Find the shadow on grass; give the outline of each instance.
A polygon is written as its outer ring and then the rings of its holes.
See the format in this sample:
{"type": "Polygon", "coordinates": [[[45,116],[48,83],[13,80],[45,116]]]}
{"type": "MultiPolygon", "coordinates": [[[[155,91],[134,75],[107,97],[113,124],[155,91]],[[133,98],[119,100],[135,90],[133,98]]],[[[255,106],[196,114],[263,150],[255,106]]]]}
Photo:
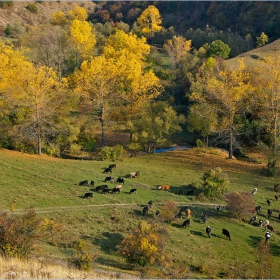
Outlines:
{"type": "Polygon", "coordinates": [[[190,230],[190,233],[197,236],[202,236],[203,235],[202,232],[198,231],[190,230]]]}
{"type": "Polygon", "coordinates": [[[109,254],[113,251],[117,250],[116,249],[116,247],[123,239],[123,238],[122,234],[117,233],[103,232],[102,235],[102,237],[93,239],[93,243],[96,245],[101,247],[100,248],[104,253],[109,254]]]}
{"type": "Polygon", "coordinates": [[[256,236],[254,236],[250,235],[249,238],[248,243],[251,247],[256,248],[260,245],[259,244],[264,237],[256,236]]]}
{"type": "Polygon", "coordinates": [[[102,265],[108,266],[110,267],[114,267],[119,269],[128,270],[132,270],[133,268],[130,264],[126,263],[123,263],[115,259],[111,258],[108,258],[107,255],[105,259],[105,257],[101,257],[97,258],[96,262],[102,265]]]}

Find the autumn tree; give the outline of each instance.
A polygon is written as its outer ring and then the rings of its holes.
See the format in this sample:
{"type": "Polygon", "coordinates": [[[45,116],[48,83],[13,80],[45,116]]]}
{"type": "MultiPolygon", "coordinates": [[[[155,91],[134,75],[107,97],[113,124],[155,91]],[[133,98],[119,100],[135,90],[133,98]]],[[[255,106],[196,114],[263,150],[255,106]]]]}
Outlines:
{"type": "Polygon", "coordinates": [[[136,227],[132,228],[129,235],[125,237],[121,243],[117,247],[119,254],[126,258],[128,262],[132,263],[137,266],[143,267],[156,266],[168,266],[167,262],[168,258],[165,249],[165,241],[167,237],[166,231],[161,228],[159,224],[150,224],[145,221],[140,221],[136,227]]]}
{"type": "Polygon", "coordinates": [[[239,66],[235,69],[230,69],[224,64],[217,61],[213,58],[209,58],[207,62],[203,64],[196,76],[196,80],[192,83],[190,99],[195,104],[204,104],[207,106],[211,107],[211,112],[218,117],[217,122],[218,125],[215,132],[220,139],[222,140],[223,144],[227,143],[229,148],[229,158],[232,159],[234,145],[237,145],[236,138],[238,131],[238,127],[236,121],[239,115],[244,112],[244,104],[243,102],[252,88],[249,82],[249,73],[246,69],[244,62],[240,59],[239,66]]]}
{"type": "Polygon", "coordinates": [[[149,5],[148,8],[145,9],[138,18],[137,21],[138,24],[140,29],[143,33],[149,37],[153,37],[153,34],[156,32],[160,31],[162,28],[163,27],[159,25],[162,23],[162,20],[158,9],[154,6],[153,5],[149,5]]]}
{"type": "Polygon", "coordinates": [[[239,191],[234,191],[236,192],[231,192],[226,195],[227,203],[229,210],[230,213],[233,217],[241,219],[249,216],[255,208],[255,205],[252,194],[247,192],[239,191]]]}
{"type": "Polygon", "coordinates": [[[252,82],[256,90],[252,94],[250,100],[250,111],[255,123],[256,131],[262,132],[265,136],[254,141],[261,149],[267,158],[268,165],[275,169],[275,164],[279,157],[279,152],[280,140],[279,142],[280,124],[280,64],[278,59],[270,57],[265,60],[258,61],[258,67],[254,71],[252,82]]]}
{"type": "Polygon", "coordinates": [[[80,6],[75,6],[72,10],[68,11],[68,18],[71,20],[73,20],[86,21],[88,17],[88,13],[87,13],[86,9],[80,6]]]}
{"type": "Polygon", "coordinates": [[[108,59],[103,55],[92,58],[90,61],[84,61],[79,69],[76,70],[72,78],[75,85],[75,92],[79,94],[81,103],[87,104],[86,106],[90,108],[90,113],[95,119],[96,117],[100,120],[101,128],[101,146],[104,147],[105,145],[105,139],[106,121],[109,121],[109,111],[117,104],[115,96],[116,92],[116,87],[120,71],[119,71],[121,66],[115,63],[114,59],[108,59]]]}
{"type": "Polygon", "coordinates": [[[191,49],[191,40],[186,40],[184,37],[180,36],[173,36],[173,38],[166,41],[166,42],[163,46],[164,48],[168,54],[169,55],[172,67],[174,68],[191,49]]]}
{"type": "Polygon", "coordinates": [[[174,221],[175,215],[176,215],[178,211],[178,207],[177,203],[171,200],[165,202],[161,209],[161,217],[165,222],[170,223],[173,219],[174,221]]]}
{"type": "Polygon", "coordinates": [[[259,37],[256,37],[257,41],[257,47],[261,47],[265,45],[268,41],[268,37],[263,31],[259,37]]]}
{"type": "Polygon", "coordinates": [[[159,100],[158,102],[148,105],[142,116],[136,121],[132,122],[133,141],[139,143],[143,146],[144,150],[148,152],[153,152],[157,147],[168,143],[168,140],[171,135],[182,130],[181,126],[185,121],[184,115],[178,115],[174,109],[166,103],[159,100]]]}

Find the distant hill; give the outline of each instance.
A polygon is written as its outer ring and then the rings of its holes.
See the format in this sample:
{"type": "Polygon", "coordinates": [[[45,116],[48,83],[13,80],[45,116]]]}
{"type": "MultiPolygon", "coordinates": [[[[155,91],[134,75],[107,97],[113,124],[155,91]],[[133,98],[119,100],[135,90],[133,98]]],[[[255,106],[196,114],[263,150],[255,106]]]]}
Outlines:
{"type": "Polygon", "coordinates": [[[237,66],[238,60],[241,58],[243,58],[245,62],[248,67],[254,67],[259,60],[261,59],[265,59],[268,57],[279,57],[280,55],[280,39],[279,39],[275,41],[262,47],[243,53],[239,55],[234,58],[227,60],[228,64],[233,67],[237,66]]]}
{"type": "Polygon", "coordinates": [[[56,11],[62,11],[67,14],[68,11],[72,9],[77,5],[84,7],[88,11],[88,15],[89,14],[95,11],[96,5],[94,2],[90,1],[81,2],[79,1],[75,2],[61,1],[53,2],[55,1],[41,2],[34,2],[37,7],[38,11],[37,13],[33,13],[26,8],[30,2],[18,2],[14,1],[12,6],[5,8],[0,8],[0,31],[4,31],[8,24],[19,22],[22,26],[27,27],[31,25],[36,25],[45,23],[49,22],[51,14],[56,11]]]}

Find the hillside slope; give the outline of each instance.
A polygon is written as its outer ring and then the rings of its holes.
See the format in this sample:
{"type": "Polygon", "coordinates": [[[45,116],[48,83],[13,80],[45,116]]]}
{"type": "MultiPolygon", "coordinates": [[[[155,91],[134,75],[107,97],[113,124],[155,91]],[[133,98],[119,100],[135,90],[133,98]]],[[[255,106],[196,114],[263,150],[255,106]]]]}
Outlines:
{"type": "Polygon", "coordinates": [[[52,13],[56,11],[62,11],[67,14],[68,11],[72,9],[77,5],[84,7],[89,13],[93,12],[96,8],[96,4],[90,1],[80,2],[81,1],[73,2],[64,1],[54,2],[50,1],[46,2],[35,2],[38,10],[37,14],[31,12],[25,7],[31,2],[15,2],[14,0],[13,6],[4,9],[0,9],[0,30],[4,30],[7,25],[15,22],[19,22],[22,26],[27,27],[31,25],[35,25],[42,24],[48,22],[52,13]]]}

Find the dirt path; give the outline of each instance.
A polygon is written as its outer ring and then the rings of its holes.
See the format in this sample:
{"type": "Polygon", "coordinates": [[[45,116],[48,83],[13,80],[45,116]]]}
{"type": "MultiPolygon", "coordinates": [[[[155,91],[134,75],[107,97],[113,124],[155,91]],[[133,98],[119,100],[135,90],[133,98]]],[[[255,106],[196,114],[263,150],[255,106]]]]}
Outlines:
{"type": "MultiPolygon", "coordinates": [[[[77,211],[82,211],[88,208],[113,207],[112,206],[118,207],[120,206],[123,207],[128,207],[139,206],[139,204],[135,203],[121,204],[117,204],[111,203],[113,204],[98,204],[90,205],[70,206],[49,207],[41,208],[35,208],[35,212],[38,214],[49,213],[57,212],[66,210],[77,211]]],[[[180,207],[181,205],[193,207],[204,206],[212,206],[214,207],[219,204],[211,203],[192,203],[174,202],[177,203],[180,207]]],[[[3,212],[18,214],[23,214],[25,210],[26,209],[15,209],[12,213],[12,211],[8,209],[3,209],[0,213],[5,213],[3,212]]],[[[164,204],[156,204],[156,203],[152,205],[157,205],[161,206],[164,204]]],[[[220,204],[221,207],[225,207],[227,205],[224,205],[220,204]]]]}

